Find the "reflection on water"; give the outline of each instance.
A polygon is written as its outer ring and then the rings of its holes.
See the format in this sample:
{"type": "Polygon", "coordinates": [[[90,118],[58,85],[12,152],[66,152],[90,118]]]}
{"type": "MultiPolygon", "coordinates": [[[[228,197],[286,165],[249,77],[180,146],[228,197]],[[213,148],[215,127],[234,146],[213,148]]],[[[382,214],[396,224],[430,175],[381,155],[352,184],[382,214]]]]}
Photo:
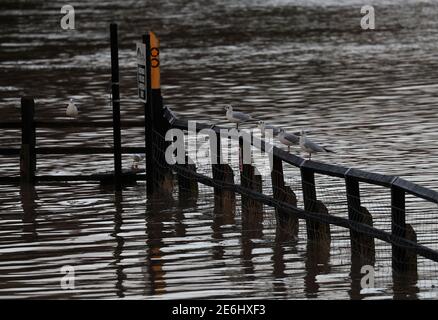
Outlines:
{"type": "MultiPolygon", "coordinates": [[[[65,105],[70,96],[78,100],[81,120],[111,119],[108,89],[110,60],[108,24],[112,21],[120,22],[122,118],[142,119],[142,107],[136,99],[135,44],[147,30],[153,29],[161,39],[163,92],[166,104],[189,118],[224,124],[222,104],[232,103],[239,109],[289,129],[309,128],[312,138],[336,149],[336,154],[316,157],[325,161],[401,176],[437,190],[438,175],[437,102],[437,1],[421,2],[421,11],[414,1],[375,1],[377,30],[363,33],[359,26],[361,1],[241,0],[212,0],[207,2],[171,1],[83,1],[76,6],[76,31],[61,31],[59,8],[51,1],[2,1],[0,15],[0,103],[2,119],[16,120],[19,115],[19,100],[23,94],[37,97],[37,119],[64,120],[65,105]]],[[[376,242],[377,289],[366,293],[360,291],[360,267],[351,263],[348,232],[333,227],[331,247],[305,241],[305,224],[301,222],[299,240],[286,237],[274,222],[275,213],[269,208],[263,207],[263,214],[255,215],[241,210],[241,197],[218,199],[210,188],[200,187],[198,197],[186,199],[174,194],[171,198],[146,199],[144,184],[128,187],[118,194],[91,184],[51,184],[28,188],[0,185],[0,297],[149,298],[234,297],[263,298],[436,298],[429,278],[423,275],[413,281],[394,279],[386,269],[390,263],[390,251],[384,243],[376,242]],[[67,291],[60,288],[60,267],[71,264],[76,269],[76,290],[67,291]]],[[[89,173],[113,168],[111,157],[103,155],[59,157],[40,155],[37,169],[44,174],[89,173]]],[[[75,146],[111,144],[111,129],[59,130],[39,129],[38,146],[75,146]]],[[[140,128],[123,130],[124,146],[142,146],[144,134],[140,128]]],[[[1,157],[0,172],[1,176],[18,174],[19,164],[16,158],[1,157]]],[[[1,130],[0,143],[3,147],[18,146],[21,134],[15,130],[1,130]]],[[[285,175],[290,182],[298,175],[293,169],[285,166],[285,175]]],[[[435,266],[419,260],[419,270],[437,270],[435,266]]],[[[297,196],[301,197],[295,183],[290,183],[297,196]]],[[[376,225],[388,227],[383,217],[376,225]]],[[[428,231],[435,232],[437,227],[431,226],[428,231]]],[[[131,159],[124,157],[126,167],[131,159]]]]}

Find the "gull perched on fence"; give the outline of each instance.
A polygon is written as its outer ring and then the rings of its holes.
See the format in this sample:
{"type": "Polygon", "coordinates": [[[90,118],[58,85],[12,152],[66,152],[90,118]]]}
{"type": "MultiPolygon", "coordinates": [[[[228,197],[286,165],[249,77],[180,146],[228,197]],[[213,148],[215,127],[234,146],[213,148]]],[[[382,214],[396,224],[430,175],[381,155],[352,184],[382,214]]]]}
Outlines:
{"type": "Polygon", "coordinates": [[[67,106],[66,113],[67,116],[72,118],[76,118],[78,115],[78,110],[75,104],[73,99],[71,98],[67,106]]]}
{"type": "Polygon", "coordinates": [[[228,106],[225,106],[227,120],[231,122],[236,123],[236,129],[238,129],[240,123],[255,120],[253,117],[245,113],[237,111],[233,111],[233,107],[230,105],[226,105],[228,106]]]}
{"type": "Polygon", "coordinates": [[[278,135],[280,133],[281,129],[277,127],[267,124],[262,120],[261,119],[258,123],[258,127],[261,131],[262,135],[265,136],[265,131],[268,130],[272,130],[273,135],[274,137],[278,135]]]}
{"type": "Polygon", "coordinates": [[[298,145],[300,141],[300,137],[294,134],[285,132],[285,130],[284,129],[280,129],[280,131],[278,135],[280,142],[288,146],[288,152],[290,152],[290,146],[293,145],[298,145]]]}
{"type": "Polygon", "coordinates": [[[321,146],[314,142],[306,138],[306,132],[302,130],[300,135],[299,142],[301,149],[305,152],[309,154],[309,161],[311,158],[312,153],[326,152],[333,153],[335,152],[325,147],[321,146]]]}
{"type": "Polygon", "coordinates": [[[140,161],[141,161],[145,158],[145,154],[133,154],[132,158],[133,160],[133,162],[131,168],[134,169],[138,169],[138,165],[140,161]]]}

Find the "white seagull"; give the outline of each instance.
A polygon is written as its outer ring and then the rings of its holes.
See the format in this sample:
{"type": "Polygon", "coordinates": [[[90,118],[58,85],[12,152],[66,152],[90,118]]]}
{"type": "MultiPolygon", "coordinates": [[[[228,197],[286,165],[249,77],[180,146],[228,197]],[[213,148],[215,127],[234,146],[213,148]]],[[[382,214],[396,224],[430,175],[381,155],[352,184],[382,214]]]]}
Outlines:
{"type": "Polygon", "coordinates": [[[311,158],[312,153],[326,152],[333,153],[335,152],[325,147],[321,146],[314,142],[306,138],[306,132],[302,130],[300,135],[299,142],[301,149],[305,152],[309,154],[309,161],[311,158]]]}
{"type": "Polygon", "coordinates": [[[280,129],[280,131],[278,135],[280,142],[288,146],[288,152],[290,152],[290,146],[293,145],[298,145],[300,141],[300,137],[294,134],[285,132],[285,130],[284,129],[280,129]]]}
{"type": "Polygon", "coordinates": [[[228,106],[225,106],[227,120],[231,122],[236,123],[236,127],[238,130],[239,123],[248,121],[255,120],[254,118],[253,118],[249,115],[245,113],[237,111],[233,111],[233,109],[231,105],[226,105],[228,106]]]}
{"type": "Polygon", "coordinates": [[[145,154],[133,154],[132,158],[133,160],[133,162],[131,168],[134,169],[138,169],[138,165],[140,161],[141,161],[145,158],[145,154]]]}
{"type": "Polygon", "coordinates": [[[262,120],[261,119],[258,123],[258,127],[261,131],[262,135],[265,136],[265,131],[268,130],[272,130],[273,135],[274,137],[278,135],[280,133],[281,129],[277,127],[267,124],[262,120]]]}
{"type": "Polygon", "coordinates": [[[66,110],[66,114],[68,117],[75,118],[78,116],[78,110],[75,104],[74,105],[74,100],[71,98],[69,102],[66,110]]]}

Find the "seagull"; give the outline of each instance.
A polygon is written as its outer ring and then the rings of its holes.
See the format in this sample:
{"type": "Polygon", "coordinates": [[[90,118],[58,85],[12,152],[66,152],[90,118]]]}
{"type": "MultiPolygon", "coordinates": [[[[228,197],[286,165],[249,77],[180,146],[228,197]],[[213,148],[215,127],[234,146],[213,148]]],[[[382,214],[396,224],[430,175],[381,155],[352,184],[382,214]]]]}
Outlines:
{"type": "Polygon", "coordinates": [[[239,123],[248,121],[255,120],[253,117],[245,113],[236,111],[233,111],[233,107],[230,105],[226,105],[228,106],[225,106],[227,120],[231,122],[236,123],[236,129],[238,129],[239,123]]]}
{"type": "Polygon", "coordinates": [[[261,131],[262,135],[265,136],[265,129],[272,130],[272,132],[274,137],[278,135],[280,133],[281,129],[277,127],[267,124],[262,120],[261,119],[258,123],[258,127],[261,131]]]}
{"type": "Polygon", "coordinates": [[[300,135],[299,142],[301,149],[309,154],[309,160],[311,160],[311,154],[313,153],[326,152],[333,153],[335,152],[325,147],[321,146],[314,142],[306,138],[306,132],[302,130],[300,135]]]}
{"type": "Polygon", "coordinates": [[[66,110],[66,114],[68,117],[75,118],[78,116],[78,110],[75,104],[74,105],[74,100],[71,98],[69,102],[66,110]]]}
{"type": "Polygon", "coordinates": [[[294,134],[285,132],[285,130],[284,129],[280,129],[280,131],[278,135],[280,142],[288,146],[288,152],[290,152],[290,146],[293,145],[298,145],[300,140],[300,137],[294,134]]]}
{"type": "Polygon", "coordinates": [[[138,169],[138,165],[140,161],[141,161],[145,158],[145,154],[133,154],[132,158],[133,160],[133,162],[131,168],[134,169],[138,169]]]}

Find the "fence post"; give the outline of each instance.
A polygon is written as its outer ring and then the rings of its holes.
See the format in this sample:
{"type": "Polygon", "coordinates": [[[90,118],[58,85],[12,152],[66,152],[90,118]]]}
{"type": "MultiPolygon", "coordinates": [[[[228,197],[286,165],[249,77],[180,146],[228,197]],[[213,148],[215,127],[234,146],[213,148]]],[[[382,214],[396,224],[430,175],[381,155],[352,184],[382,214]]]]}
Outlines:
{"type": "MultiPolygon", "coordinates": [[[[221,158],[221,138],[220,131],[216,131],[218,132],[215,132],[216,140],[216,144],[215,149],[214,151],[214,146],[210,145],[211,151],[212,170],[213,179],[218,180],[222,179],[221,178],[221,167],[222,163],[221,158]]],[[[215,195],[218,195],[221,189],[215,186],[214,191],[215,195]]]]}
{"type": "Polygon", "coordinates": [[[163,190],[167,192],[173,179],[172,174],[172,170],[169,168],[165,158],[165,152],[170,143],[171,142],[165,140],[166,131],[172,128],[164,116],[164,110],[163,99],[161,94],[160,73],[159,40],[153,32],[149,32],[149,45],[146,49],[147,63],[147,70],[150,77],[148,83],[149,96],[150,100],[149,107],[152,114],[152,121],[151,125],[152,135],[152,153],[154,170],[149,172],[152,177],[152,183],[154,183],[154,188],[159,187],[153,191],[163,190]]]}
{"type": "MultiPolygon", "coordinates": [[[[251,189],[251,173],[244,160],[245,154],[244,147],[243,138],[240,134],[239,137],[239,160],[240,182],[241,186],[246,188],[251,189]]],[[[242,196],[241,198],[242,212],[248,212],[244,209],[248,209],[250,200],[247,196],[242,196]]]]}
{"type": "MultiPolygon", "coordinates": [[[[256,168],[252,164],[252,150],[251,148],[253,137],[252,133],[249,133],[242,131],[242,133],[239,137],[239,154],[240,168],[241,186],[261,193],[262,191],[262,182],[261,175],[256,174],[256,168]],[[244,135],[245,137],[245,142],[244,139],[244,135]]],[[[242,211],[246,211],[250,212],[259,213],[262,211],[263,207],[261,203],[249,197],[242,195],[242,211]]]]}
{"type": "MultiPolygon", "coordinates": [[[[349,220],[361,222],[360,215],[361,210],[360,189],[358,180],[349,176],[345,176],[345,180],[347,197],[348,213],[349,220]]],[[[350,229],[350,233],[351,251],[352,255],[358,251],[359,253],[358,246],[360,239],[360,234],[356,231],[350,229]]]]}
{"type": "MultiPolygon", "coordinates": [[[[239,136],[239,167],[239,171],[242,178],[243,166],[243,157],[244,153],[243,148],[243,140],[242,136],[239,136]]],[[[242,182],[241,183],[242,185],[242,182]]]]}
{"type": "Polygon", "coordinates": [[[153,115],[152,111],[151,78],[150,49],[150,37],[149,33],[144,35],[143,35],[142,39],[146,49],[145,61],[146,71],[146,90],[144,107],[145,123],[145,150],[146,172],[146,188],[148,194],[152,194],[154,189],[153,176],[154,169],[153,158],[153,145],[152,141],[153,137],[153,115]]]}
{"type": "MultiPolygon", "coordinates": [[[[286,202],[294,206],[298,205],[297,204],[297,199],[295,194],[290,187],[286,186],[284,182],[283,166],[282,161],[279,157],[273,155],[273,160],[271,176],[273,193],[273,198],[276,200],[286,202]]],[[[277,225],[278,237],[277,237],[280,241],[289,240],[293,238],[298,236],[298,229],[299,225],[298,218],[294,216],[289,212],[285,212],[284,210],[276,209],[277,225]]]]}
{"type": "Polygon", "coordinates": [[[149,62],[150,78],[150,86],[151,104],[153,116],[153,128],[161,134],[165,133],[167,122],[164,117],[164,111],[161,93],[160,65],[159,48],[159,40],[153,32],[149,32],[149,50],[146,51],[149,62]]]}
{"type": "MultiPolygon", "coordinates": [[[[196,200],[199,192],[198,183],[196,179],[188,174],[181,173],[177,173],[177,176],[179,192],[180,200],[184,199],[185,202],[188,199],[196,200]]],[[[181,168],[185,169],[194,173],[196,173],[196,165],[193,161],[189,156],[185,150],[185,156],[184,154],[185,159],[184,164],[176,164],[181,168]]]]}
{"type": "Polygon", "coordinates": [[[280,195],[283,191],[284,187],[284,182],[283,169],[282,160],[276,156],[274,154],[273,156],[273,165],[271,175],[273,194],[274,199],[279,199],[280,195]]]}
{"type": "MultiPolygon", "coordinates": [[[[229,164],[225,163],[228,160],[223,158],[221,142],[221,135],[220,131],[216,131],[216,152],[212,149],[211,157],[213,163],[212,168],[213,178],[215,180],[219,183],[222,182],[230,184],[234,184],[234,174],[232,169],[229,164]],[[215,159],[217,164],[214,164],[215,159]]],[[[229,190],[225,190],[220,187],[214,187],[215,201],[215,208],[227,208],[226,211],[230,212],[235,203],[235,193],[229,190]]],[[[228,140],[228,136],[226,139],[228,140]]]]}
{"type": "Polygon", "coordinates": [[[121,135],[120,112],[120,104],[119,81],[119,72],[118,49],[118,43],[117,24],[111,22],[110,27],[111,57],[112,91],[113,127],[114,160],[114,174],[116,190],[121,190],[122,169],[121,146],[121,135]]]}
{"type": "MultiPolygon", "coordinates": [[[[302,167],[301,168],[301,175],[303,195],[304,203],[304,207],[305,211],[310,212],[315,212],[317,198],[316,200],[316,196],[315,181],[314,173],[312,170],[302,167]]],[[[317,236],[315,225],[316,223],[306,219],[307,235],[308,240],[314,240],[317,236]]]]}
{"type": "MultiPolygon", "coordinates": [[[[328,209],[327,208],[322,201],[317,200],[315,184],[315,180],[314,171],[304,166],[305,161],[300,165],[304,203],[304,207],[305,211],[329,215],[328,209]]],[[[329,224],[319,222],[308,219],[306,220],[307,238],[311,241],[316,240],[320,241],[321,239],[323,244],[329,245],[331,240],[330,228],[329,224]]]]}
{"type": "MultiPolygon", "coordinates": [[[[402,188],[392,185],[391,188],[391,223],[392,235],[398,237],[406,238],[406,228],[405,205],[405,192],[402,188]]],[[[395,245],[392,245],[392,267],[394,271],[405,271],[407,265],[406,258],[406,249],[401,248],[395,245]]]]}
{"type": "Polygon", "coordinates": [[[360,191],[359,184],[358,180],[349,176],[346,176],[345,178],[347,197],[348,211],[349,219],[357,221],[357,215],[360,211],[361,204],[360,195],[360,191]]]}
{"type": "Polygon", "coordinates": [[[21,102],[21,120],[22,142],[20,154],[20,172],[21,182],[31,183],[35,182],[36,161],[35,144],[36,140],[34,119],[35,105],[33,98],[29,97],[22,97],[21,102]]]}
{"type": "MultiPolygon", "coordinates": [[[[372,216],[366,208],[361,206],[360,191],[359,182],[356,178],[350,177],[347,172],[345,177],[348,211],[349,220],[354,221],[372,226],[373,222],[372,216]]],[[[350,230],[351,253],[352,259],[352,263],[358,265],[360,271],[360,267],[364,264],[370,264],[374,265],[375,261],[375,245],[374,238],[360,233],[351,229],[350,230]]]]}

